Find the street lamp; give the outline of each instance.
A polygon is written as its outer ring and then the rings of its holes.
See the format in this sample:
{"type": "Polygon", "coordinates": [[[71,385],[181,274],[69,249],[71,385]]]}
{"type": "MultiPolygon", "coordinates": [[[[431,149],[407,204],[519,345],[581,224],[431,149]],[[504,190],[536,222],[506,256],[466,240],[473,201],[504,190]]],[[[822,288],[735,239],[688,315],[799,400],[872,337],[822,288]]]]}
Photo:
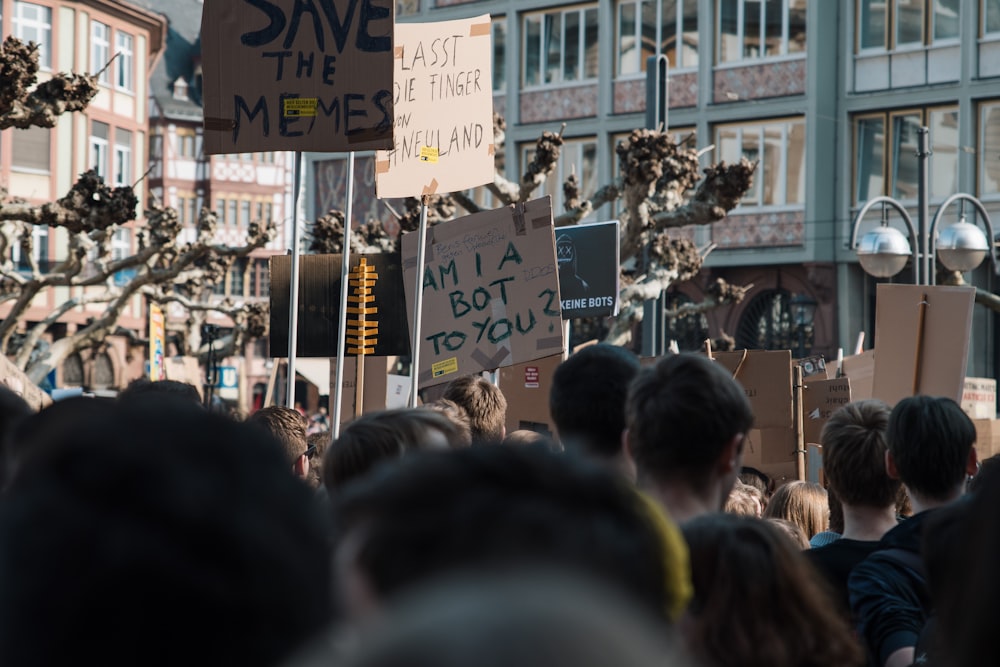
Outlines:
{"type": "Polygon", "coordinates": [[[793,323],[794,323],[797,336],[797,358],[801,359],[806,356],[806,335],[811,328],[814,320],[817,302],[807,295],[801,294],[796,294],[790,299],[789,304],[793,323]]]}
{"type": "Polygon", "coordinates": [[[928,226],[928,209],[927,160],[930,154],[928,143],[928,127],[918,129],[919,145],[917,156],[919,161],[918,222],[916,227],[903,205],[898,200],[884,196],[871,199],[860,209],[852,224],[851,248],[855,250],[862,268],[869,274],[878,277],[890,277],[902,270],[910,256],[914,261],[914,283],[921,285],[932,285],[935,281],[931,260],[936,250],[941,263],[950,270],[964,272],[975,269],[988,253],[996,273],[1000,274],[995,254],[992,250],[994,235],[990,217],[981,202],[970,194],[954,193],[942,203],[928,226]],[[866,233],[859,242],[858,238],[860,223],[867,213],[880,204],[882,208],[882,218],[880,226],[866,233]],[[959,222],[946,228],[935,238],[938,222],[947,208],[956,201],[962,202],[959,222]],[[889,206],[900,214],[907,228],[913,246],[900,231],[889,226],[886,211],[889,206]],[[988,237],[975,225],[966,220],[964,206],[967,201],[973,206],[986,227],[988,237]]]}

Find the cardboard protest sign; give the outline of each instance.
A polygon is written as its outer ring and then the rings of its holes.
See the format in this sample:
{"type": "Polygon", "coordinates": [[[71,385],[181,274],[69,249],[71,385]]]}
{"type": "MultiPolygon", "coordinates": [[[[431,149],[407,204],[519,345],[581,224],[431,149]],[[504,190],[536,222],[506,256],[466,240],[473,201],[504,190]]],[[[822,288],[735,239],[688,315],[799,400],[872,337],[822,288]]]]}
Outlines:
{"type": "Polygon", "coordinates": [[[554,372],[562,361],[561,354],[507,367],[500,369],[499,386],[507,401],[506,428],[508,433],[522,429],[535,431],[551,437],[556,430],[549,409],[549,396],[554,372]]]}
{"type": "Polygon", "coordinates": [[[597,316],[612,316],[617,314],[619,305],[619,221],[615,221],[562,227],[556,229],[556,253],[559,271],[559,279],[562,313],[563,319],[597,316]]]}
{"type": "Polygon", "coordinates": [[[745,440],[743,452],[743,465],[755,468],[769,475],[775,482],[779,484],[796,478],[796,441],[794,429],[790,428],[767,428],[750,430],[745,440]]]}
{"type": "Polygon", "coordinates": [[[996,419],[996,396],[997,380],[990,378],[981,378],[967,377],[964,381],[961,407],[971,419],[996,419]]]}
{"type": "Polygon", "coordinates": [[[804,443],[821,443],[820,436],[823,427],[833,412],[844,405],[850,403],[852,399],[850,379],[846,377],[831,379],[822,379],[811,377],[805,380],[802,396],[804,443]]]}
{"type": "Polygon", "coordinates": [[[766,351],[762,350],[744,350],[731,352],[718,352],[714,354],[714,360],[724,366],[743,387],[750,401],[755,417],[754,427],[758,429],[785,428],[789,430],[792,426],[792,377],[791,352],[787,350],[766,351]]]}
{"type": "MultiPolygon", "coordinates": [[[[299,257],[300,265],[297,341],[297,357],[333,357],[337,355],[341,286],[342,254],[330,255],[303,255],[299,257]]],[[[385,357],[409,354],[409,332],[406,321],[400,255],[392,253],[374,253],[351,256],[352,267],[358,267],[362,261],[375,268],[372,284],[368,289],[373,300],[365,306],[378,312],[366,316],[367,324],[375,323],[366,333],[376,337],[373,346],[364,348],[368,355],[385,357]]],[[[289,348],[288,339],[291,257],[287,255],[270,257],[270,357],[287,357],[289,348]]],[[[346,353],[352,355],[357,352],[349,338],[346,353]]],[[[349,303],[349,321],[351,308],[357,308],[349,303]]]]}
{"type": "Polygon", "coordinates": [[[917,394],[948,397],[960,403],[964,383],[972,321],[975,288],[968,286],[932,286],[881,284],[877,288],[873,396],[892,406],[903,398],[917,394]]]}
{"type": "MultiPolygon", "coordinates": [[[[550,199],[546,197],[433,225],[427,232],[426,257],[422,280],[423,297],[419,387],[448,382],[456,377],[562,353],[563,341],[550,199]]],[[[407,305],[415,299],[418,233],[407,233],[401,238],[407,305]]],[[[412,308],[407,306],[406,313],[412,317],[412,308]]]]}
{"type": "Polygon", "coordinates": [[[858,354],[842,358],[842,364],[843,374],[850,379],[852,400],[861,400],[873,398],[872,389],[875,364],[875,355],[874,350],[868,350],[858,354]]]}
{"type": "MultiPolygon", "coordinates": [[[[374,357],[366,356],[364,360],[364,379],[362,405],[362,414],[387,409],[388,371],[395,367],[397,361],[396,357],[374,357]]],[[[342,425],[355,419],[355,409],[357,398],[357,357],[345,357],[343,379],[342,383],[340,420],[342,425]]],[[[329,381],[331,389],[336,386],[336,359],[331,359],[329,381]]],[[[331,391],[330,396],[329,415],[335,415],[335,391],[331,391]]]]}
{"type": "Polygon", "coordinates": [[[979,461],[983,461],[995,455],[1000,454],[1000,420],[994,419],[972,419],[976,430],[976,436],[975,447],[977,455],[979,461]]]}
{"type": "Polygon", "coordinates": [[[202,13],[201,51],[205,154],[283,150],[345,152],[393,147],[393,50],[394,0],[323,0],[317,3],[294,0],[205,0],[202,13]]]}
{"type": "Polygon", "coordinates": [[[397,24],[395,31],[395,57],[393,106],[394,148],[376,153],[376,191],[379,198],[406,197],[463,190],[492,182],[495,174],[494,158],[491,21],[489,14],[472,18],[448,21],[397,24]]]}

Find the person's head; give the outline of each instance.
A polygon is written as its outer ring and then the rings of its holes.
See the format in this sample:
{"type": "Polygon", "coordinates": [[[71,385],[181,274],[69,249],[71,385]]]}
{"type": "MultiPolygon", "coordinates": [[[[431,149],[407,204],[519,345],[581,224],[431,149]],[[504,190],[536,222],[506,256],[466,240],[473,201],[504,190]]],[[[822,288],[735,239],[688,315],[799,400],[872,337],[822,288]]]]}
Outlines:
{"type": "Polygon", "coordinates": [[[840,667],[863,664],[863,655],[847,622],[830,601],[830,595],[799,548],[783,530],[767,521],[721,513],[696,517],[682,526],[690,551],[694,598],[681,628],[691,651],[707,667],[722,665],[767,665],[771,667],[797,667],[801,665],[840,667]]]}
{"type": "Polygon", "coordinates": [[[307,478],[311,486],[315,488],[322,485],[321,472],[323,459],[326,451],[329,447],[331,440],[331,433],[327,431],[322,431],[311,434],[307,436],[307,446],[306,454],[309,461],[309,474],[307,478]]]}
{"type": "Polygon", "coordinates": [[[966,476],[974,474],[976,461],[973,447],[976,437],[975,425],[954,400],[942,397],[913,396],[902,399],[891,411],[887,431],[888,452],[885,463],[889,475],[900,479],[912,496],[915,506],[918,498],[925,502],[948,502],[961,494],[966,476]]]}
{"type": "Polygon", "coordinates": [[[147,378],[143,377],[132,381],[117,397],[119,401],[130,401],[136,397],[151,394],[158,396],[168,396],[190,401],[198,405],[202,404],[201,395],[196,387],[188,383],[172,380],[166,380],[152,381],[147,378]]]}
{"type": "Polygon", "coordinates": [[[829,523],[829,509],[826,491],[817,483],[796,480],[783,485],[776,490],[763,514],[765,518],[776,518],[788,520],[801,528],[805,535],[807,542],[817,533],[827,530],[829,523]]]}
{"type": "Polygon", "coordinates": [[[502,441],[506,431],[506,423],[507,402],[500,389],[480,375],[471,375],[455,379],[446,388],[442,398],[452,401],[463,408],[469,417],[473,444],[497,444],[502,441]]]}
{"type": "Polygon", "coordinates": [[[4,582],[0,605],[0,663],[12,665],[42,664],[171,665],[190,663],[192,655],[207,664],[277,665],[332,619],[329,554],[324,524],[308,488],[293,477],[279,447],[259,430],[210,413],[188,402],[157,397],[127,404],[83,399],[88,405],[54,428],[34,433],[40,448],[24,461],[0,506],[0,577],[4,582]]]}
{"type": "Polygon", "coordinates": [[[281,406],[268,406],[257,411],[248,418],[247,422],[265,431],[280,443],[293,469],[298,476],[304,478],[308,475],[309,465],[307,453],[308,446],[307,437],[307,420],[299,411],[281,406]]]}
{"type": "Polygon", "coordinates": [[[458,430],[460,440],[463,446],[471,446],[472,442],[472,434],[470,418],[464,408],[463,408],[453,401],[443,398],[432,402],[424,404],[425,408],[433,410],[442,414],[452,422],[458,430]]]}
{"type": "Polygon", "coordinates": [[[871,399],[853,402],[843,406],[832,414],[822,430],[823,468],[830,489],[841,502],[850,506],[885,508],[893,505],[901,484],[886,473],[885,456],[887,449],[886,435],[890,413],[889,407],[882,401],[871,399]]]}
{"type": "MultiPolygon", "coordinates": [[[[458,577],[427,586],[404,598],[361,634],[357,646],[337,663],[349,667],[392,667],[400,665],[423,665],[439,667],[549,667],[553,665],[572,665],[576,667],[685,667],[690,663],[681,653],[672,632],[648,618],[628,600],[594,581],[549,571],[530,571],[504,577],[488,576],[458,577]]],[[[326,645],[293,667],[326,667],[334,662],[326,645]]]]}
{"type": "Polygon", "coordinates": [[[581,349],[559,365],[553,375],[549,399],[550,412],[560,441],[566,450],[603,459],[614,459],[622,455],[622,434],[625,428],[625,403],[629,386],[640,370],[640,364],[635,354],[624,348],[606,344],[597,344],[581,349]]]}
{"type": "Polygon", "coordinates": [[[725,512],[742,516],[761,517],[763,510],[762,496],[757,488],[737,481],[730,493],[726,501],[724,508],[725,512]]]}
{"type": "Polygon", "coordinates": [[[720,509],[741,468],[744,437],[753,425],[753,414],[745,392],[723,367],[700,355],[683,353],[663,358],[654,366],[643,369],[631,385],[626,405],[627,445],[635,463],[640,481],[648,479],[661,483],[688,487],[702,493],[715,483],[721,492],[716,509],[720,509]]]}
{"type": "Polygon", "coordinates": [[[800,525],[789,520],[775,517],[763,517],[764,521],[773,525],[780,529],[798,549],[803,550],[810,548],[810,543],[808,538],[800,525]]]}
{"type": "Polygon", "coordinates": [[[422,449],[462,448],[466,446],[461,430],[442,413],[424,408],[404,408],[369,413],[347,424],[327,452],[323,460],[323,484],[331,495],[341,491],[347,483],[368,474],[375,466],[383,462],[400,458],[408,451],[422,449]]]}
{"type": "Polygon", "coordinates": [[[668,542],[647,503],[631,488],[605,468],[533,447],[475,447],[459,450],[414,453],[350,486],[338,499],[335,515],[340,541],[336,556],[339,583],[347,608],[355,618],[381,606],[415,586],[454,573],[517,572],[527,567],[550,567],[583,572],[607,581],[662,618],[667,616],[679,594],[666,571],[686,567],[682,542],[668,542]]]}
{"type": "Polygon", "coordinates": [[[539,432],[528,429],[518,429],[507,434],[501,443],[506,446],[536,446],[543,447],[552,451],[562,451],[558,444],[549,437],[539,432]]]}
{"type": "Polygon", "coordinates": [[[976,474],[972,479],[969,485],[969,492],[976,493],[981,489],[990,484],[1000,483],[1000,454],[996,454],[979,462],[979,468],[976,474]]]}
{"type": "Polygon", "coordinates": [[[766,508],[766,504],[775,488],[775,483],[771,477],[759,469],[749,466],[742,466],[738,475],[738,480],[743,483],[756,488],[760,493],[762,497],[762,507],[766,508]]]}
{"type": "Polygon", "coordinates": [[[4,385],[0,382],[0,489],[4,486],[9,478],[14,456],[9,445],[9,441],[14,431],[22,421],[30,416],[34,412],[21,396],[4,385]]]}

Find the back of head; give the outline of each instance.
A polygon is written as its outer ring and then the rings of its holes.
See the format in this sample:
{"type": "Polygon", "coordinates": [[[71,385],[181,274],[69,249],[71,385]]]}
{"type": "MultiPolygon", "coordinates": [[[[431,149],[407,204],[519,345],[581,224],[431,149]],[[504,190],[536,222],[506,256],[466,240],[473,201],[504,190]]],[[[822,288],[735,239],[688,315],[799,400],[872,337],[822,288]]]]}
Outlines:
{"type": "Polygon", "coordinates": [[[887,431],[887,445],[902,483],[912,492],[930,500],[943,501],[950,500],[965,480],[970,452],[976,439],[975,425],[954,400],[942,397],[914,396],[902,399],[891,411],[887,431]]]}
{"type": "Polygon", "coordinates": [[[800,665],[839,667],[863,664],[863,656],[846,621],[829,601],[829,595],[796,544],[776,525],[760,519],[717,513],[695,518],[681,526],[690,550],[694,598],[689,608],[688,643],[693,653],[707,665],[767,665],[777,667],[794,667],[800,665]]]}
{"type": "Polygon", "coordinates": [[[12,434],[19,424],[34,412],[22,397],[0,382],[0,489],[5,483],[9,476],[9,470],[11,465],[12,453],[9,448],[9,441],[12,434]]]}
{"type": "MultiPolygon", "coordinates": [[[[591,581],[548,572],[529,571],[513,577],[460,577],[429,586],[404,599],[362,637],[359,649],[342,664],[351,667],[393,667],[399,665],[431,665],[438,667],[550,667],[557,664],[578,667],[651,667],[663,665],[683,667],[689,663],[665,636],[670,634],[616,593],[591,581]]],[[[329,665],[332,661],[318,657],[305,665],[329,665]]]]}
{"type": "Polygon", "coordinates": [[[475,375],[461,377],[452,381],[445,390],[443,398],[454,402],[465,410],[469,418],[473,444],[496,444],[502,441],[505,431],[507,402],[500,389],[481,376],[475,375]]]}
{"type": "Polygon", "coordinates": [[[341,527],[342,544],[353,551],[354,570],[363,574],[364,585],[381,603],[414,586],[456,572],[514,571],[527,566],[551,566],[594,575],[625,591],[652,612],[665,616],[669,604],[665,568],[681,563],[683,555],[671,554],[637,493],[604,469],[534,447],[474,447],[468,449],[414,454],[350,487],[341,498],[336,524],[341,527]]]}
{"type": "Polygon", "coordinates": [[[424,405],[423,407],[438,412],[442,414],[451,421],[457,430],[462,446],[471,446],[472,442],[472,438],[471,423],[469,417],[464,408],[463,408],[453,401],[443,398],[424,405]]]}
{"type": "Polygon", "coordinates": [[[743,390],[723,367],[700,355],[684,353],[666,357],[653,366],[642,370],[632,385],[628,395],[626,416],[629,444],[639,475],[656,479],[685,479],[696,485],[704,482],[712,466],[733,437],[746,434],[754,424],[752,410],[743,390]]]}
{"type": "Polygon", "coordinates": [[[760,517],[764,509],[763,498],[760,492],[756,487],[737,481],[730,493],[726,501],[724,508],[725,512],[743,516],[760,517]]]}
{"type": "Polygon", "coordinates": [[[130,401],[136,397],[151,394],[158,396],[171,397],[183,400],[185,399],[200,405],[202,401],[201,396],[196,387],[188,383],[172,380],[152,381],[144,377],[132,381],[118,396],[119,401],[130,401]]]}
{"type": "Polygon", "coordinates": [[[819,484],[803,481],[793,481],[779,487],[772,496],[763,515],[766,518],[775,518],[787,520],[800,527],[808,540],[818,533],[828,529],[829,521],[829,506],[826,492],[819,484]]]}
{"type": "Polygon", "coordinates": [[[248,423],[267,432],[281,444],[289,461],[294,462],[308,450],[307,433],[308,420],[300,413],[293,409],[281,406],[268,406],[255,412],[247,419],[248,423]]]}
{"type": "Polygon", "coordinates": [[[255,429],[211,414],[187,402],[159,399],[121,405],[91,402],[90,409],[45,434],[43,446],[25,461],[0,508],[0,577],[5,583],[0,602],[0,663],[13,665],[82,664],[123,665],[175,665],[190,662],[192,654],[206,664],[276,665],[330,620],[329,564],[324,527],[307,487],[293,477],[273,441],[255,429]]]}
{"type": "Polygon", "coordinates": [[[625,403],[629,386],[640,370],[640,364],[635,354],[623,348],[606,344],[597,344],[585,348],[575,353],[557,367],[553,377],[549,400],[550,412],[557,429],[559,438],[566,450],[609,459],[618,456],[622,450],[622,433],[625,427],[625,403]]]}
{"type": "Polygon", "coordinates": [[[900,487],[900,482],[889,477],[885,467],[886,437],[890,413],[889,407],[881,401],[870,399],[850,403],[835,411],[824,426],[821,436],[823,451],[823,467],[829,486],[840,501],[849,505],[876,508],[884,508],[894,504],[900,487]]]}

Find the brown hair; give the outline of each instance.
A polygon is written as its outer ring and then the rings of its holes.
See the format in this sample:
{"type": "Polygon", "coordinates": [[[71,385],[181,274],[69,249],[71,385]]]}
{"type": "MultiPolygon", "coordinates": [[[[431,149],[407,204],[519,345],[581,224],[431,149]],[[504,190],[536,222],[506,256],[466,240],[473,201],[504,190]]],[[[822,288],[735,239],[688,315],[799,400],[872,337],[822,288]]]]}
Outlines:
{"type": "Polygon", "coordinates": [[[760,517],[764,507],[763,496],[760,491],[756,487],[737,481],[727,499],[724,508],[724,512],[735,514],[741,516],[760,517]]]}
{"type": "Polygon", "coordinates": [[[694,596],[685,633],[690,650],[705,666],[738,665],[745,667],[849,667],[864,664],[864,655],[847,622],[830,602],[830,595],[803,555],[780,529],[766,521],[716,512],[693,519],[681,527],[689,546],[694,596]]]}
{"type": "Polygon", "coordinates": [[[778,488],[772,496],[764,513],[764,518],[776,518],[788,520],[800,527],[806,535],[807,541],[820,532],[827,530],[829,523],[829,511],[826,491],[819,484],[802,481],[792,481],[778,488]]]}
{"type": "Polygon", "coordinates": [[[458,435],[461,442],[464,446],[471,446],[472,442],[472,434],[469,416],[465,409],[453,401],[442,398],[426,404],[423,407],[434,411],[443,415],[453,423],[458,431],[458,435]]]}
{"type": "Polygon", "coordinates": [[[457,378],[446,387],[443,397],[462,407],[469,417],[473,443],[499,443],[504,437],[507,406],[507,402],[500,389],[481,376],[474,375],[457,378]]]}
{"type": "Polygon", "coordinates": [[[257,411],[248,418],[247,422],[265,430],[280,443],[289,460],[293,463],[306,452],[308,447],[307,440],[307,418],[294,409],[281,406],[268,406],[257,411]]]}
{"type": "Polygon", "coordinates": [[[855,506],[882,508],[892,505],[900,488],[900,482],[889,477],[885,470],[886,436],[890,413],[889,407],[880,400],[868,399],[847,404],[834,412],[822,430],[821,439],[823,450],[823,469],[829,486],[840,501],[855,506]]]}

